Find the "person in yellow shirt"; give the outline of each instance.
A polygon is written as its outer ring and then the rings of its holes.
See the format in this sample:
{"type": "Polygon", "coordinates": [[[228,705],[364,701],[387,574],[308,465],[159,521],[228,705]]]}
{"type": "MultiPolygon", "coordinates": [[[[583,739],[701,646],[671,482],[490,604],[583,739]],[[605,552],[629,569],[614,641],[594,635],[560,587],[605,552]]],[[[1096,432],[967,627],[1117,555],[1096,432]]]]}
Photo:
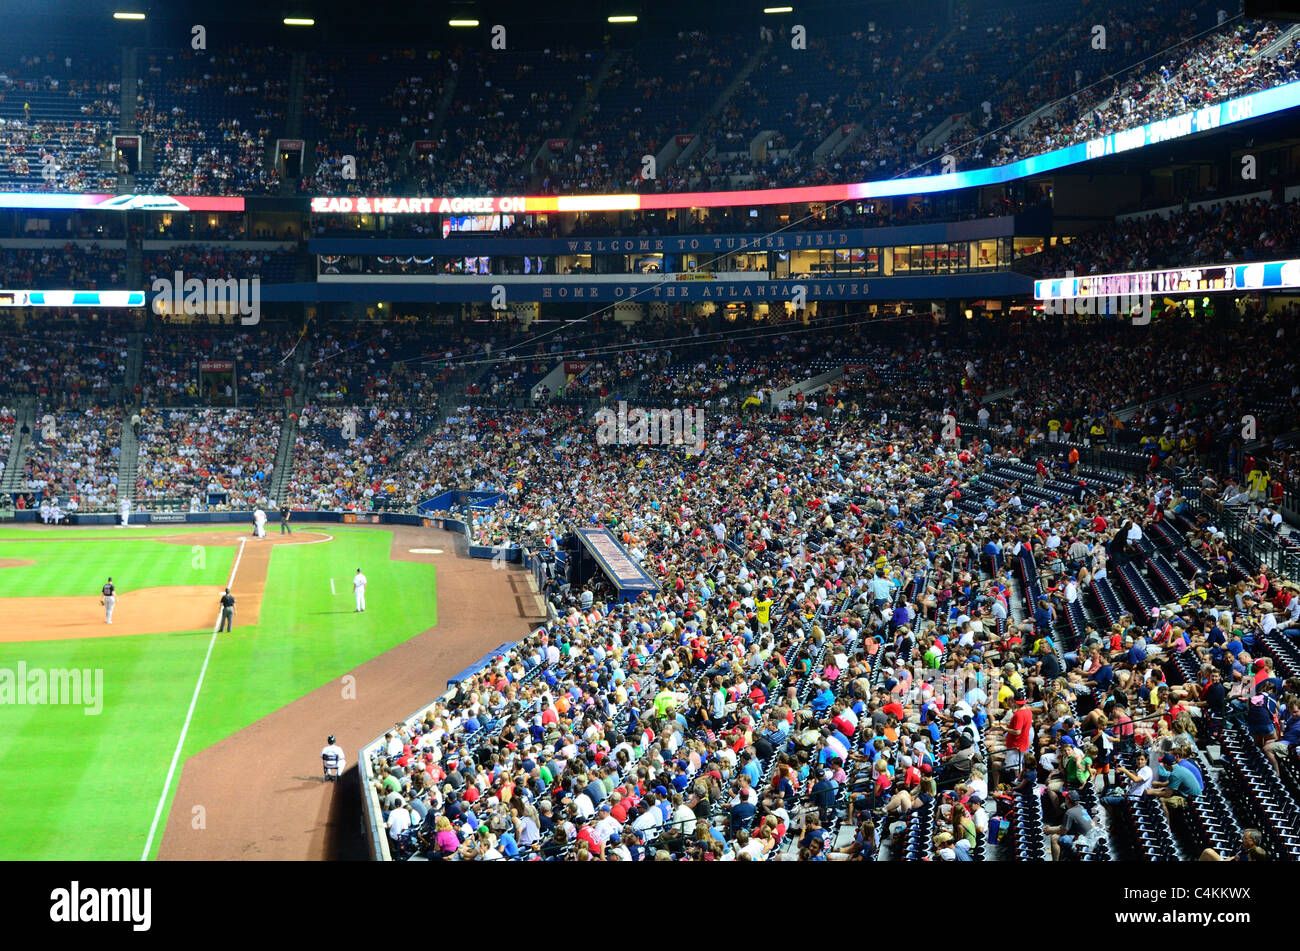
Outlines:
{"type": "Polygon", "coordinates": [[[769,595],[764,595],[762,600],[755,601],[755,611],[759,629],[759,635],[771,634],[771,626],[770,619],[771,611],[774,601],[769,595]]]}
{"type": "Polygon", "coordinates": [[[1247,480],[1250,486],[1250,496],[1252,500],[1258,500],[1264,498],[1271,479],[1270,473],[1262,467],[1257,466],[1247,475],[1247,480]]]}
{"type": "Polygon", "coordinates": [[[1103,445],[1106,443],[1106,431],[1099,420],[1093,423],[1089,430],[1090,439],[1093,443],[1103,445]]]}
{"type": "Polygon", "coordinates": [[[1048,422],[1048,440],[1053,443],[1058,442],[1060,438],[1060,432],[1062,428],[1062,424],[1060,420],[1056,418],[1051,418],[1048,422]]]}

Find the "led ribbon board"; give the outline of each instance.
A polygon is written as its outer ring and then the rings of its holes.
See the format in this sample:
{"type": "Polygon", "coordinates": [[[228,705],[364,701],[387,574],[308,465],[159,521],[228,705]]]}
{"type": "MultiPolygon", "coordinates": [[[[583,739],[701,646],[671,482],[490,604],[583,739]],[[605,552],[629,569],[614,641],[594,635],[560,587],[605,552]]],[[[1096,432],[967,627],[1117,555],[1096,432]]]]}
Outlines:
{"type": "Polygon", "coordinates": [[[67,308],[143,308],[145,304],[145,291],[139,291],[15,290],[0,290],[0,307],[67,308]]]}
{"type": "Polygon", "coordinates": [[[199,196],[130,195],[0,192],[0,208],[39,210],[133,210],[191,212],[242,212],[245,208],[244,197],[230,196],[203,197],[199,196]]]}
{"type": "Polygon", "coordinates": [[[368,214],[485,214],[639,210],[745,206],[814,202],[829,202],[933,193],[1001,184],[1091,160],[1173,140],[1300,106],[1300,81],[1297,81],[999,166],[940,175],[919,176],[840,185],[716,192],[551,196],[527,196],[452,198],[316,197],[310,200],[313,213],[368,214]]]}
{"type": "Polygon", "coordinates": [[[1034,281],[1034,295],[1037,300],[1051,300],[1128,295],[1225,291],[1277,290],[1300,287],[1300,258],[1282,261],[1217,265],[1098,275],[1071,276],[1034,281]]]}

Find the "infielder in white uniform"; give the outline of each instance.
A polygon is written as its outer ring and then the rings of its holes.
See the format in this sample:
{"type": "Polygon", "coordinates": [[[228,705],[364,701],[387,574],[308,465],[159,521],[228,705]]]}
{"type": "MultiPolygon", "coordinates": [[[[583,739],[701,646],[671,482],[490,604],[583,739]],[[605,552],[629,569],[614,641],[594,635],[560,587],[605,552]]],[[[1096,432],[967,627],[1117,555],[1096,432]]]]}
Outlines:
{"type": "Polygon", "coordinates": [[[261,538],[265,536],[265,525],[267,518],[266,512],[259,507],[254,510],[253,518],[255,525],[255,537],[261,538]]]}
{"type": "Polygon", "coordinates": [[[122,498],[120,505],[121,523],[122,527],[127,527],[129,524],[129,517],[131,506],[131,501],[127,498],[122,498]]]}
{"type": "Polygon", "coordinates": [[[366,578],[358,567],[354,580],[355,609],[354,613],[365,611],[365,589],[367,582],[366,578]]]}

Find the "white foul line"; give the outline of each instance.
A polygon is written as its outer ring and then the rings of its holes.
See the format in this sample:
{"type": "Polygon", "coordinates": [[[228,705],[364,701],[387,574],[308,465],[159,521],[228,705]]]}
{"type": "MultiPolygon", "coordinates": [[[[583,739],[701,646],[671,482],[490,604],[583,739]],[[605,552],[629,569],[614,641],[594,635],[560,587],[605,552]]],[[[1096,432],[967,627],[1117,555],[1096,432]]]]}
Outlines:
{"type": "MultiPolygon", "coordinates": [[[[142,862],[148,859],[157,828],[192,718],[221,623],[221,615],[219,611],[205,657],[178,742],[173,755],[164,786],[141,858],[142,862]]],[[[232,587],[246,543],[246,538],[241,538],[239,547],[226,588],[232,587]]]]}
{"type": "Polygon", "coordinates": [[[332,595],[336,595],[335,582],[332,577],[330,580],[331,591],[332,595]]]}

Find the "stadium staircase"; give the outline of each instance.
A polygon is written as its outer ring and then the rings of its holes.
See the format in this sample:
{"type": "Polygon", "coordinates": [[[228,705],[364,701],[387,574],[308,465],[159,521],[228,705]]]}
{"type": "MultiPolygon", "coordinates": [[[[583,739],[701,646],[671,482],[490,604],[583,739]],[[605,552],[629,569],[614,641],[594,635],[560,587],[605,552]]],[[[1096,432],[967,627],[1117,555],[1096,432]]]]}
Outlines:
{"type": "Polygon", "coordinates": [[[143,333],[136,331],[129,334],[126,366],[123,386],[128,397],[121,427],[117,476],[118,498],[134,502],[136,497],[139,454],[139,440],[131,423],[131,418],[140,412],[139,402],[134,398],[134,388],[140,379],[143,360],[143,333]]]}
{"type": "Polygon", "coordinates": [[[1255,55],[1248,58],[1247,62],[1267,59],[1271,58],[1297,40],[1300,36],[1300,24],[1295,24],[1283,32],[1273,41],[1258,51],[1255,55]]]}
{"type": "Polygon", "coordinates": [[[139,410],[129,410],[121,427],[120,453],[118,462],[117,487],[119,501],[124,498],[134,502],[136,497],[139,453],[139,441],[131,424],[131,416],[139,410]]]}
{"type": "Polygon", "coordinates": [[[297,434],[299,430],[297,414],[286,412],[281,422],[280,435],[268,497],[274,505],[282,500],[285,487],[293,471],[293,457],[297,434]]]}
{"type": "MultiPolygon", "coordinates": [[[[137,130],[138,54],[135,48],[125,47],[122,52],[122,78],[120,96],[119,134],[135,134],[137,130]]],[[[152,170],[153,149],[151,137],[148,141],[142,140],[140,160],[138,171],[152,170]]],[[[136,176],[129,174],[118,176],[117,191],[120,195],[134,191],[136,176]]],[[[116,152],[110,147],[106,152],[107,162],[116,167],[116,152]]]]}
{"type": "Polygon", "coordinates": [[[448,71],[444,79],[442,94],[437,103],[435,117],[428,138],[435,142],[439,142],[447,115],[455,98],[458,85],[459,71],[448,71]]]}
{"type": "Polygon", "coordinates": [[[285,488],[294,471],[294,450],[299,429],[297,416],[307,397],[307,377],[306,368],[309,364],[311,351],[310,340],[305,337],[299,344],[292,358],[294,362],[291,384],[294,395],[289,399],[281,420],[280,437],[267,497],[274,503],[282,501],[285,488]]]}
{"type": "Polygon", "coordinates": [[[708,109],[701,113],[695,124],[690,130],[693,140],[676,157],[673,164],[689,157],[701,149],[710,150],[714,148],[713,144],[703,142],[703,132],[714,117],[722,111],[726,105],[744,85],[748,78],[762,63],[768,53],[768,47],[760,44],[755,52],[718,96],[708,109]]]}
{"type": "MultiPolygon", "coordinates": [[[[583,118],[597,99],[609,74],[624,59],[621,51],[610,51],[587,89],[583,98],[571,112],[557,135],[551,138],[571,143],[583,118]]],[[[448,86],[439,105],[439,113],[432,138],[437,141],[448,109],[454,95],[457,73],[452,73],[448,86]]],[[[544,139],[538,151],[532,156],[530,168],[546,168],[554,164],[558,156],[550,150],[548,142],[552,139],[544,139]]],[[[538,188],[547,174],[543,170],[530,176],[530,188],[538,188]]]]}
{"type": "Polygon", "coordinates": [[[19,491],[21,487],[21,476],[24,468],[23,463],[32,439],[32,428],[35,424],[35,407],[32,399],[26,399],[14,405],[15,418],[13,435],[5,468],[0,478],[0,492],[5,493],[19,491]],[[22,432],[24,425],[27,429],[26,435],[22,432]]]}
{"type": "Polygon", "coordinates": [[[1139,412],[1168,405],[1171,402],[1186,403],[1192,400],[1211,393],[1216,388],[1216,384],[1208,383],[1176,391],[1139,404],[1133,404],[1118,411],[1114,414],[1120,422],[1127,423],[1139,412]]]}
{"type": "MultiPolygon", "coordinates": [[[[306,94],[306,54],[301,51],[294,53],[290,68],[288,101],[286,115],[285,138],[298,139],[303,138],[303,124],[302,120],[303,104],[306,94]]],[[[299,171],[305,177],[311,170],[306,167],[314,151],[314,142],[304,141],[302,164],[299,171]]],[[[281,197],[296,194],[297,182],[282,177],[279,187],[281,197]]],[[[271,140],[269,158],[272,168],[278,167],[279,160],[275,142],[271,140]]],[[[299,275],[299,281],[304,279],[299,275]]]]}

